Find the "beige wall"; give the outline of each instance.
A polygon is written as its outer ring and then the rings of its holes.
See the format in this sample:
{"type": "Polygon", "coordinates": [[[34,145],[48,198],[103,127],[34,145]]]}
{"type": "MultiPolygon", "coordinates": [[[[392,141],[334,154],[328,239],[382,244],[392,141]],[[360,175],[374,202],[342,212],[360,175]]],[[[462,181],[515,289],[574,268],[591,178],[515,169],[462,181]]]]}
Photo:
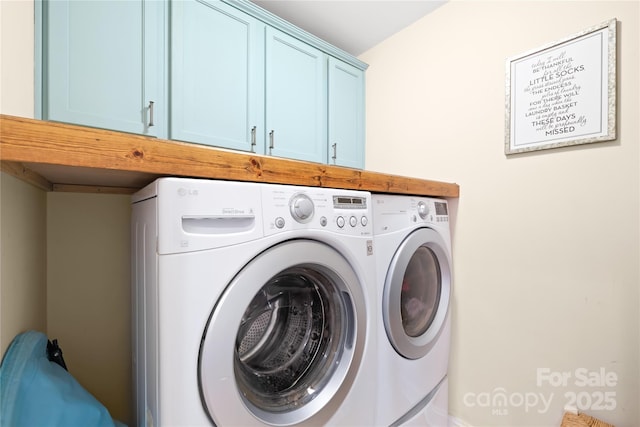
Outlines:
{"type": "Polygon", "coordinates": [[[113,417],[124,421],[131,420],[131,305],[130,270],[130,197],[126,195],[78,194],[50,192],[47,197],[47,331],[50,336],[58,338],[65,355],[65,359],[71,373],[110,410],[113,417]]]}
{"type": "Polygon", "coordinates": [[[34,0],[0,0],[0,113],[34,118],[34,0]]]}
{"type": "MultiPolygon", "coordinates": [[[[27,329],[45,330],[46,323],[46,193],[1,172],[0,177],[1,234],[0,247],[0,348],[2,355],[15,335],[27,329]]],[[[34,50],[34,1],[0,1],[0,113],[29,117],[34,117],[34,89],[33,64],[34,50]]]]}
{"type": "Polygon", "coordinates": [[[28,329],[44,331],[46,327],[47,312],[46,295],[46,193],[7,174],[1,172],[0,177],[0,340],[0,351],[2,355],[15,335],[28,329]]]}
{"type": "Polygon", "coordinates": [[[460,183],[461,193],[454,214],[454,269],[453,336],[450,366],[450,413],[474,426],[559,425],[564,406],[574,394],[587,406],[584,411],[619,426],[640,426],[639,353],[640,222],[639,79],[639,2],[453,1],[360,56],[371,65],[367,73],[367,169],[460,183]],[[610,142],[509,157],[504,156],[505,90],[505,59],[565,37],[615,17],[618,21],[618,139],[610,142]],[[579,368],[618,376],[613,387],[582,387],[579,368]],[[565,386],[552,387],[545,380],[538,386],[538,368],[554,373],[570,373],[565,386]],[[597,399],[614,392],[615,409],[597,411],[597,399]],[[493,406],[489,399],[503,395],[512,400],[505,406],[493,406]],[[533,404],[528,410],[519,405],[521,396],[533,404]],[[542,397],[551,403],[547,410],[538,399],[542,397]]]}

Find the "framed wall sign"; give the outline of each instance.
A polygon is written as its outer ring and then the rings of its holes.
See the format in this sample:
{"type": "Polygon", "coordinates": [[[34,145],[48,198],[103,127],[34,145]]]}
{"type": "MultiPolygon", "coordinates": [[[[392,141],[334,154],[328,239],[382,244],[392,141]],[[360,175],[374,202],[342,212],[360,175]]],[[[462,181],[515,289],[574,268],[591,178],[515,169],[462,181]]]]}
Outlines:
{"type": "Polygon", "coordinates": [[[616,139],[616,18],[559,41],[508,59],[507,63],[505,155],[610,140],[616,139]]]}

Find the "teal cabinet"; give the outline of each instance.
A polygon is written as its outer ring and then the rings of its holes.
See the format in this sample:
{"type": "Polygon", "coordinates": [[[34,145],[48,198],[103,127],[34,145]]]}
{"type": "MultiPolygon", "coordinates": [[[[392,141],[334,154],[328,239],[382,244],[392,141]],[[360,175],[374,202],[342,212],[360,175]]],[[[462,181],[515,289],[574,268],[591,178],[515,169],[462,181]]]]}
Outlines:
{"type": "Polygon", "coordinates": [[[36,117],[45,119],[288,158],[360,168],[364,165],[364,63],[245,0],[178,0],[174,1],[140,0],[113,1],[103,0],[36,0],[37,40],[36,117]]]}
{"type": "Polygon", "coordinates": [[[208,2],[194,1],[176,1],[171,3],[171,83],[171,123],[170,138],[179,140],[259,153],[264,153],[264,36],[265,24],[246,14],[222,2],[213,0],[208,2]]]}
{"type": "Polygon", "coordinates": [[[42,13],[41,67],[42,96],[40,107],[41,115],[44,119],[155,136],[165,137],[167,128],[165,82],[166,3],[157,1],[129,0],[125,1],[45,1],[41,3],[42,13]]]}
{"type": "Polygon", "coordinates": [[[364,96],[365,84],[363,71],[335,58],[331,57],[328,62],[328,133],[329,163],[341,166],[357,168],[364,168],[365,128],[365,115],[364,96]]]}
{"type": "Polygon", "coordinates": [[[310,46],[276,29],[268,27],[266,33],[266,128],[267,154],[276,156],[323,163],[327,162],[326,137],[327,133],[326,122],[326,65],[327,55],[321,51],[310,46]]]}

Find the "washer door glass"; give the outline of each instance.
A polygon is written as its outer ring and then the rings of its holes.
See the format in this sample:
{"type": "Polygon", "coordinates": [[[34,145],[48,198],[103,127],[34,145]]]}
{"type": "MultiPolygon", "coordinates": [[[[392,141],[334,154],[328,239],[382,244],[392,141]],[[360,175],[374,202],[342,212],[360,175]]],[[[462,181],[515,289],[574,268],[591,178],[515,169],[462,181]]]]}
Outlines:
{"type": "Polygon", "coordinates": [[[271,278],[254,297],[243,314],[236,340],[234,365],[236,378],[241,392],[252,405],[264,411],[273,412],[289,411],[310,402],[331,378],[337,362],[341,359],[346,337],[345,330],[348,323],[341,293],[330,277],[314,268],[300,266],[286,269],[271,278]]]}
{"type": "Polygon", "coordinates": [[[450,281],[451,277],[449,256],[444,241],[433,229],[423,228],[412,232],[402,243],[396,252],[390,265],[386,279],[383,295],[383,316],[387,335],[396,351],[403,356],[410,359],[415,359],[425,356],[433,345],[443,326],[447,314],[450,296],[450,281]]]}
{"type": "Polygon", "coordinates": [[[255,424],[256,418],[264,423],[285,426],[307,421],[313,424],[323,424],[330,418],[333,405],[328,405],[332,399],[342,399],[349,390],[362,359],[366,328],[365,298],[362,287],[352,267],[340,253],[323,243],[306,240],[293,240],[270,248],[253,259],[236,275],[214,307],[203,336],[199,360],[201,397],[215,425],[236,425],[255,424]]]}

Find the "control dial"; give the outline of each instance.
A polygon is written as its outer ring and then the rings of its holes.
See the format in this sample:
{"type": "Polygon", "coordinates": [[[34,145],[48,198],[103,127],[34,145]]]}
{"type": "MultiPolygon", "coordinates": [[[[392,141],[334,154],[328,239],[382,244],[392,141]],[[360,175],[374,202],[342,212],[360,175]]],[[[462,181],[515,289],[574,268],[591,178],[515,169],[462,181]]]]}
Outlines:
{"type": "Polygon", "coordinates": [[[307,195],[303,194],[297,194],[292,197],[290,204],[290,211],[292,216],[296,221],[300,223],[304,223],[308,222],[312,219],[314,212],[314,204],[312,200],[307,195]]]}
{"type": "Polygon", "coordinates": [[[423,201],[420,201],[417,206],[418,213],[421,218],[424,219],[426,218],[429,212],[429,208],[427,204],[423,201]]]}

